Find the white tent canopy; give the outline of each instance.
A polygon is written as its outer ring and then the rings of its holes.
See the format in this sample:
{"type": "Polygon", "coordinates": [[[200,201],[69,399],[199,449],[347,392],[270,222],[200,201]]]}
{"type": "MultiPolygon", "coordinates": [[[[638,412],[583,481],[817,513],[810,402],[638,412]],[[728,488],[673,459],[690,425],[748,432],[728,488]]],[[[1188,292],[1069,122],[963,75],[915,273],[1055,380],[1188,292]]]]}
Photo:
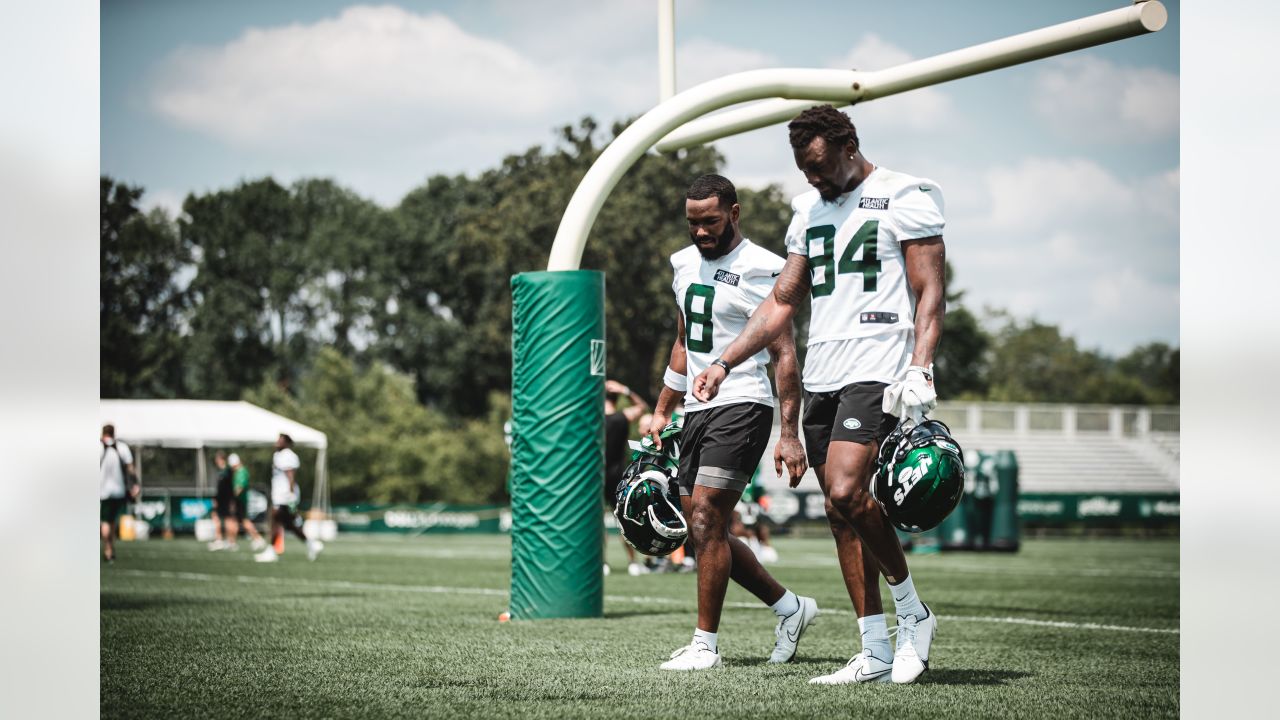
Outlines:
{"type": "Polygon", "coordinates": [[[296,445],[323,449],[328,446],[325,433],[243,401],[175,400],[100,400],[100,417],[103,424],[115,424],[117,438],[126,443],[156,447],[183,448],[256,446],[273,444],[281,433],[289,434],[296,445]]]}
{"type": "Polygon", "coordinates": [[[281,433],[288,434],[297,446],[318,448],[313,506],[328,511],[326,452],[328,439],[323,432],[243,401],[182,400],[100,400],[100,419],[102,424],[114,424],[117,439],[134,446],[195,449],[198,454],[197,484],[202,490],[206,487],[204,447],[229,448],[272,445],[281,433]]]}

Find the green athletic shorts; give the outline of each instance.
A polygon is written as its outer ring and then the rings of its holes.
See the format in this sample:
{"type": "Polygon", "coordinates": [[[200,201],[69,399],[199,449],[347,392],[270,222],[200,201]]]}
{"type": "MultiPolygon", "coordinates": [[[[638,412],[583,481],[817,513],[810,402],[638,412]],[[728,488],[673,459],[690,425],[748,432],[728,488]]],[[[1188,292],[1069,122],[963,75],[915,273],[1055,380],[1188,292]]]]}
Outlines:
{"type": "Polygon", "coordinates": [[[115,524],[124,510],[127,502],[126,498],[122,497],[116,498],[108,498],[100,500],[100,518],[101,522],[115,524]]]}

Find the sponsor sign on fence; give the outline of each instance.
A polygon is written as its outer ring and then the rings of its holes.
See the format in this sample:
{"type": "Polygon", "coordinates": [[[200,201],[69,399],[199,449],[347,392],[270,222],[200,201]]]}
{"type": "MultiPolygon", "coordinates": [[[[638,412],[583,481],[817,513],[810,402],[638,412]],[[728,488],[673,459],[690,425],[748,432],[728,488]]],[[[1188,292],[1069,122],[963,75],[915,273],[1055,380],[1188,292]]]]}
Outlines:
{"type": "Polygon", "coordinates": [[[1027,493],[1019,498],[1017,507],[1019,517],[1025,522],[1040,524],[1073,523],[1100,524],[1123,523],[1177,523],[1180,516],[1180,500],[1178,494],[1118,494],[1096,493],[1072,494],[1049,494],[1027,493]]]}
{"type": "MultiPolygon", "coordinates": [[[[508,533],[511,527],[510,507],[495,505],[454,505],[438,504],[355,505],[333,506],[333,517],[340,531],[419,534],[424,533],[508,533]]],[[[1101,525],[1128,523],[1175,524],[1179,521],[1180,502],[1178,494],[1117,494],[1099,493],[1065,494],[1027,493],[1017,498],[1017,515],[1022,524],[1051,525],[1074,523],[1101,525]]],[[[148,496],[132,506],[137,517],[158,530],[164,526],[168,509],[170,526],[177,532],[190,532],[196,520],[209,516],[212,499],[187,496],[158,497],[148,496]]],[[[798,522],[826,522],[822,493],[773,490],[763,504],[763,513],[775,524],[786,525],[798,522]]],[[[265,498],[251,498],[250,510],[265,510],[265,498]]],[[[605,524],[608,532],[617,533],[612,514],[606,513],[605,524]]]]}
{"type": "MultiPolygon", "coordinates": [[[[182,533],[194,531],[196,521],[211,517],[214,507],[214,498],[187,492],[148,488],[144,490],[140,498],[127,506],[128,512],[139,521],[147,523],[152,531],[158,532],[166,529],[182,533]]],[[[247,516],[255,520],[261,520],[268,507],[267,497],[261,492],[250,489],[248,493],[247,516]]]]}
{"type": "Polygon", "coordinates": [[[511,514],[509,508],[502,506],[447,505],[441,504],[354,505],[333,507],[333,515],[340,531],[419,533],[487,533],[510,532],[511,514]]]}

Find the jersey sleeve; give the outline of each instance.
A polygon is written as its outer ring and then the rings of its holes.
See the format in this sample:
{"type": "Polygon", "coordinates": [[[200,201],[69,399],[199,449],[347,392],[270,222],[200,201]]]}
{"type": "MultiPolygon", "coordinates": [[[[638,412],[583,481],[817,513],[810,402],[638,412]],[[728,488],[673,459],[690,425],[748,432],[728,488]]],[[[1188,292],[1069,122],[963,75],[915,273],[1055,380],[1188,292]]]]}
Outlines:
{"type": "Polygon", "coordinates": [[[943,195],[939,186],[931,180],[918,179],[903,187],[893,198],[889,216],[899,233],[899,242],[942,235],[945,224],[943,195]]]}
{"type": "Polygon", "coordinates": [[[752,260],[752,270],[745,274],[740,289],[748,307],[743,308],[745,315],[750,316],[754,311],[771,293],[775,283],[785,264],[785,260],[777,255],[759,247],[759,252],[752,260]]]}
{"type": "Polygon", "coordinates": [[[679,253],[675,253],[670,256],[670,263],[672,267],[672,279],[671,288],[676,301],[676,305],[680,305],[679,287],[680,271],[680,267],[678,257],[679,253]]]}
{"type": "Polygon", "coordinates": [[[292,451],[285,453],[281,453],[276,463],[277,467],[282,470],[297,470],[300,466],[300,458],[292,451]]]}
{"type": "Polygon", "coordinates": [[[793,200],[792,206],[794,213],[786,234],[785,243],[787,252],[808,256],[807,235],[808,213],[800,209],[793,200]]]}
{"type": "Polygon", "coordinates": [[[133,464],[134,460],[131,450],[126,444],[117,441],[116,445],[116,449],[118,452],[121,460],[125,465],[133,464]]]}

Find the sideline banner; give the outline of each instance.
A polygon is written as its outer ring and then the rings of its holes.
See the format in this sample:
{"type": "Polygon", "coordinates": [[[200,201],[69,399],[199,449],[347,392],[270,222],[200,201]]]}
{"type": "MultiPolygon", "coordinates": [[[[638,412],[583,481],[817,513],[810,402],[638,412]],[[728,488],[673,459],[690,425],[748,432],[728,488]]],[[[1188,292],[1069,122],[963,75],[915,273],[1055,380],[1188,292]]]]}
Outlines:
{"type": "MultiPolygon", "coordinates": [[[[200,496],[193,493],[172,493],[162,488],[156,489],[144,489],[140,498],[127,504],[126,511],[138,521],[147,523],[153,532],[157,533],[167,528],[180,533],[193,532],[197,521],[211,516],[214,504],[213,496],[200,496]]],[[[267,495],[250,488],[247,509],[248,518],[260,521],[268,509],[267,495]]]]}
{"type": "MultiPolygon", "coordinates": [[[[1179,493],[1021,493],[1017,496],[1016,507],[1018,519],[1024,523],[1039,525],[1082,523],[1089,525],[1102,525],[1123,523],[1165,525],[1178,523],[1180,514],[1179,493]]],[[[799,521],[826,522],[823,497],[820,492],[800,492],[784,489],[770,489],[769,494],[769,508],[763,513],[776,524],[784,525],[799,521]]]]}
{"type": "Polygon", "coordinates": [[[409,533],[505,533],[510,531],[511,515],[509,507],[493,505],[452,505],[438,504],[348,505],[331,507],[340,532],[409,533]]]}
{"type": "Polygon", "coordinates": [[[1084,493],[1059,494],[1025,493],[1018,499],[1018,514],[1023,521],[1039,524],[1072,523],[1079,522],[1087,524],[1145,523],[1156,524],[1177,524],[1180,516],[1180,497],[1178,493],[1159,494],[1084,493]]]}

